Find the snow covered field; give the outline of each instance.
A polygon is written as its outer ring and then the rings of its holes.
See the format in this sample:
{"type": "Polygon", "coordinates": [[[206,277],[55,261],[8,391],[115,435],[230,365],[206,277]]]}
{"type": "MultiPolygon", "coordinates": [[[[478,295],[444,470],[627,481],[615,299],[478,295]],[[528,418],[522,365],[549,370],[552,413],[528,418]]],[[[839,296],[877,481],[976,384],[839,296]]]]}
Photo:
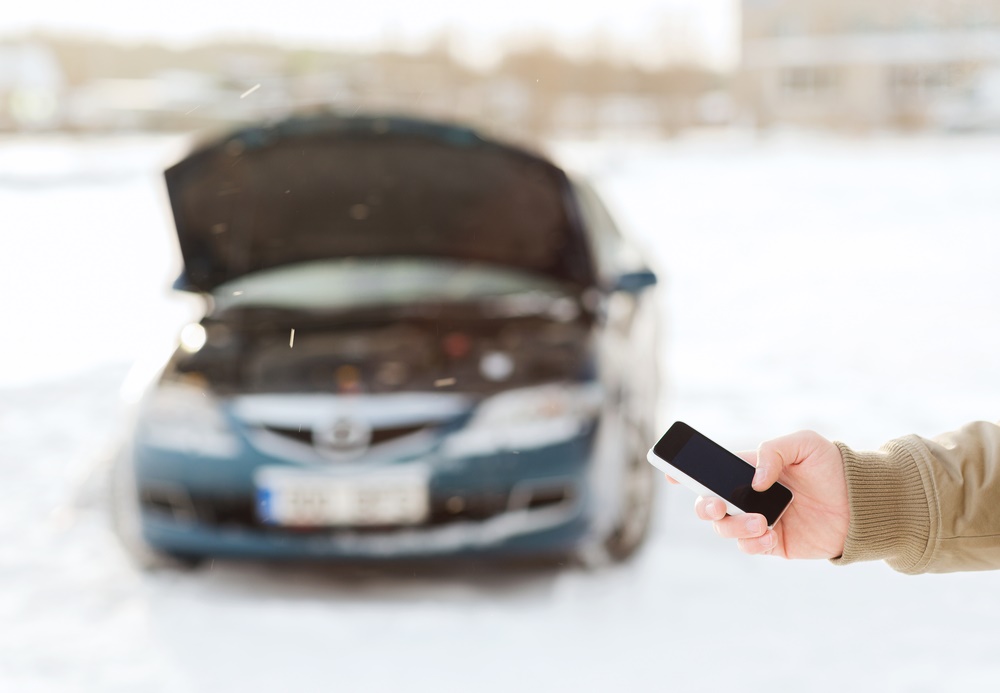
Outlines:
{"type": "MultiPolygon", "coordinates": [[[[846,567],[745,557],[692,518],[690,494],[664,485],[656,528],[647,550],[628,566],[599,570],[531,571],[469,565],[377,570],[216,562],[200,571],[141,574],[130,566],[109,530],[97,476],[122,421],[118,390],[133,358],[172,335],[194,310],[165,292],[178,267],[157,171],[180,146],[177,139],[124,138],[112,140],[0,139],[0,543],[0,691],[609,690],[870,691],[990,690],[1000,678],[1000,595],[994,574],[905,577],[879,564],[846,567]]],[[[805,426],[865,449],[904,433],[936,434],[977,418],[1000,419],[1000,231],[999,140],[987,138],[846,140],[786,137],[762,141],[737,136],[648,145],[561,145],[562,159],[593,174],[623,223],[644,240],[664,280],[666,329],[664,423],[680,417],[734,449],[805,426]]]]}

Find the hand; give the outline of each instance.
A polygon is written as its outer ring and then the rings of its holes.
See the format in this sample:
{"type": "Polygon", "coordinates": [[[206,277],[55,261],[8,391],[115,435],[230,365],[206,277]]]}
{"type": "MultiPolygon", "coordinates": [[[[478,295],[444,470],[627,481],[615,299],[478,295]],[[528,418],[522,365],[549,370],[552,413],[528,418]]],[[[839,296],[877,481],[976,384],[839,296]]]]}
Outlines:
{"type": "Polygon", "coordinates": [[[842,555],[848,529],[849,515],[846,480],[842,456],[838,447],[814,432],[803,431],[762,443],[756,452],[738,453],[742,458],[757,468],[753,481],[753,489],[763,492],[778,480],[792,491],[794,499],[778,523],[771,530],[767,529],[765,519],[761,514],[726,515],[725,504],[717,498],[699,496],[695,505],[696,514],[702,519],[712,521],[716,532],[725,538],[735,538],[741,551],[748,554],[768,554],[791,558],[832,558],[842,555]]]}

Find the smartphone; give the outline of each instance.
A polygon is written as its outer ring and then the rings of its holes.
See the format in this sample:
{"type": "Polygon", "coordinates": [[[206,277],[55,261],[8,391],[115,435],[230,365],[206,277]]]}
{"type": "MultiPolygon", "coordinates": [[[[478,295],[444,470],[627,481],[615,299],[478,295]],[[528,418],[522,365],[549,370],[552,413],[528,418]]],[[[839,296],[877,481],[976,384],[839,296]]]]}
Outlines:
{"type": "Polygon", "coordinates": [[[647,459],[651,464],[692,490],[702,495],[718,497],[725,502],[728,514],[759,513],[766,518],[768,527],[772,527],[779,519],[794,497],[788,488],[777,482],[764,492],[754,490],[751,485],[755,470],[753,466],[684,423],[676,422],[648,452],[647,459]]]}

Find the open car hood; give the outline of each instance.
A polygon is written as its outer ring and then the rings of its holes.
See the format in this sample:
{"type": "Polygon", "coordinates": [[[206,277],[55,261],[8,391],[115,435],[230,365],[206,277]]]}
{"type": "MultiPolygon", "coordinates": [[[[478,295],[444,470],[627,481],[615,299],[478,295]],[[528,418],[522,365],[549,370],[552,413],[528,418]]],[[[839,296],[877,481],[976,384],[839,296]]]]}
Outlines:
{"type": "Polygon", "coordinates": [[[407,118],[323,117],[289,119],[276,125],[241,130],[197,150],[164,173],[185,266],[180,288],[208,292],[225,282],[258,270],[313,260],[354,257],[429,257],[488,263],[536,273],[582,287],[594,283],[593,266],[566,175],[550,162],[521,150],[486,140],[469,130],[407,118]]]}

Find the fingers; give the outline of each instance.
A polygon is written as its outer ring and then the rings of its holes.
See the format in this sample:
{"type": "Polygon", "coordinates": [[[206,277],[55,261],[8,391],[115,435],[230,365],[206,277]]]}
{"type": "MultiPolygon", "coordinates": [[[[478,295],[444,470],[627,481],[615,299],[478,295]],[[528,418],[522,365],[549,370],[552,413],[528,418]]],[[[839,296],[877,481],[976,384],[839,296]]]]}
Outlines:
{"type": "Polygon", "coordinates": [[[703,520],[712,521],[715,532],[722,537],[737,540],[738,547],[742,552],[750,555],[769,554],[777,546],[777,536],[773,530],[767,528],[766,518],[762,514],[751,513],[730,516],[726,514],[726,504],[718,498],[699,496],[695,504],[696,515],[703,520]]]}
{"type": "Polygon", "coordinates": [[[703,497],[698,498],[695,504],[695,510],[698,517],[704,520],[711,521],[717,534],[724,538],[736,539],[739,549],[747,555],[769,554],[777,545],[777,537],[774,531],[767,528],[766,520],[763,515],[752,513],[730,516],[726,514],[725,504],[719,498],[703,497]]]}
{"type": "Polygon", "coordinates": [[[768,530],[765,534],[755,538],[741,538],[737,540],[738,548],[744,553],[751,555],[770,554],[775,548],[777,544],[777,536],[773,530],[768,530]]]}
{"type": "Polygon", "coordinates": [[[739,550],[750,555],[768,554],[775,548],[777,541],[775,532],[767,528],[766,519],[760,514],[745,514],[734,516],[728,516],[713,523],[713,527],[719,535],[725,538],[736,538],[739,550]]]}
{"type": "Polygon", "coordinates": [[[711,521],[717,521],[726,517],[726,510],[725,503],[718,498],[710,497],[700,496],[696,499],[695,506],[696,515],[701,519],[711,521]]]}
{"type": "Polygon", "coordinates": [[[677,485],[679,484],[679,482],[668,475],[664,474],[666,475],[664,475],[667,481],[672,484],[677,485]]]}
{"type": "Polygon", "coordinates": [[[724,538],[747,539],[762,537],[768,531],[765,518],[758,514],[744,514],[742,515],[728,516],[714,522],[713,526],[716,532],[724,538]]]}

